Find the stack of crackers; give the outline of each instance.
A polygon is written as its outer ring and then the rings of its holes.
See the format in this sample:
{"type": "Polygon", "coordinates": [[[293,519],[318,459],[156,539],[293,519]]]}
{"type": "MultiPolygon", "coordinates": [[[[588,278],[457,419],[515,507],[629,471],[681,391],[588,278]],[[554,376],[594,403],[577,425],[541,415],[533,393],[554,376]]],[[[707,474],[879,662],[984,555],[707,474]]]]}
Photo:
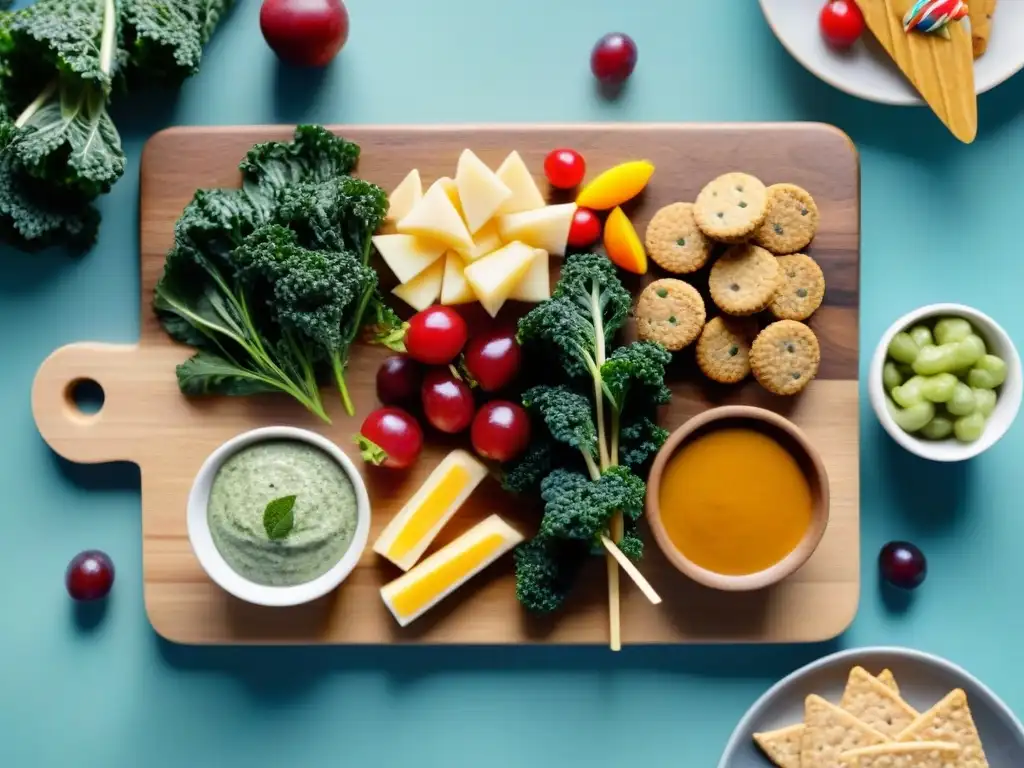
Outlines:
{"type": "Polygon", "coordinates": [[[814,332],[804,323],[822,304],[826,282],[820,266],[803,251],[816,235],[820,213],[811,193],[795,184],[782,183],[766,187],[760,179],[747,173],[731,172],[714,179],[701,190],[694,203],[676,202],[656,211],[646,230],[645,245],[652,262],[673,275],[693,275],[711,264],[707,279],[709,298],[721,314],[707,321],[707,308],[700,292],[683,279],[667,278],[654,281],[640,294],[635,313],[640,338],[659,342],[674,353],[696,341],[696,358],[702,373],[723,385],[740,382],[752,373],[761,385],[775,394],[792,395],[802,391],[816,375],[820,361],[820,348],[814,332]],[[768,315],[768,325],[760,330],[755,315],[768,315]]]}
{"type": "Polygon", "coordinates": [[[781,768],[989,768],[964,690],[955,689],[925,713],[919,713],[901,698],[897,682],[889,670],[883,670],[876,678],[860,666],[851,669],[845,691],[838,706],[813,693],[806,698],[804,722],[774,731],[754,734],[754,740],[775,765],[781,768]]]}

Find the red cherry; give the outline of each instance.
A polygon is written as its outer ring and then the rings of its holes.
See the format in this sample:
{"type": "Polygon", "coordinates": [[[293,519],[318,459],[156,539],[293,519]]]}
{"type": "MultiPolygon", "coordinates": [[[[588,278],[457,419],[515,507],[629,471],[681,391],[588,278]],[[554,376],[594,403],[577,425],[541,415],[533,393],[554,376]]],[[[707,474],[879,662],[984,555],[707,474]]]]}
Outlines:
{"type": "Polygon", "coordinates": [[[296,66],[317,67],[326,66],[346,43],[349,32],[349,17],[342,0],[264,0],[260,13],[260,25],[263,36],[270,47],[282,61],[296,66]]]}
{"type": "Polygon", "coordinates": [[[879,565],[881,573],[884,579],[894,586],[910,590],[917,588],[925,579],[927,575],[927,561],[921,550],[911,542],[895,541],[885,545],[879,553],[879,565]]]}
{"type": "Polygon", "coordinates": [[[577,187],[583,180],[586,168],[585,161],[581,154],[575,150],[562,148],[551,151],[546,157],[544,163],[544,172],[551,186],[560,189],[571,189],[577,187]]]}
{"type": "Polygon", "coordinates": [[[510,461],[523,453],[528,445],[530,436],[530,422],[527,413],[520,405],[507,401],[496,400],[487,403],[480,408],[473,420],[471,432],[471,439],[474,449],[481,457],[502,462],[510,461]]]}
{"type": "Polygon", "coordinates": [[[421,392],[424,414],[428,422],[441,432],[452,434],[460,432],[467,428],[472,421],[474,413],[474,402],[472,392],[465,382],[456,377],[448,369],[436,369],[428,372],[424,378],[421,392]]]}
{"type": "Polygon", "coordinates": [[[386,405],[400,405],[414,402],[419,392],[422,378],[422,372],[419,364],[407,355],[393,355],[385,359],[378,370],[376,377],[376,387],[378,399],[386,405]]]}
{"type": "Polygon", "coordinates": [[[602,231],[602,225],[600,219],[592,210],[585,208],[577,208],[574,214],[567,241],[570,247],[582,249],[592,245],[600,239],[602,231]]]}
{"type": "Polygon", "coordinates": [[[637,62],[638,54],[636,44],[628,35],[621,33],[611,33],[602,37],[594,46],[591,56],[591,69],[594,76],[603,83],[612,84],[618,84],[624,82],[632,73],[637,62]]]}
{"type": "Polygon", "coordinates": [[[865,27],[864,16],[854,0],[829,0],[823,8],[820,14],[819,21],[822,35],[828,44],[834,47],[842,49],[851,47],[863,34],[865,27]]]}
{"type": "Polygon", "coordinates": [[[515,377],[519,370],[521,362],[521,350],[516,338],[515,327],[494,329],[471,338],[464,352],[463,363],[466,370],[483,392],[495,392],[507,386],[515,377]]]}
{"type": "Polygon", "coordinates": [[[410,319],[405,338],[405,342],[408,353],[413,359],[428,365],[447,365],[460,353],[468,338],[468,329],[464,320],[453,308],[442,306],[432,306],[416,314],[410,319]]]}
{"type": "Polygon", "coordinates": [[[96,550],[87,550],[78,554],[70,561],[65,574],[65,585],[70,596],[76,601],[89,601],[104,598],[110,591],[114,580],[115,570],[111,559],[103,552],[96,550]]]}
{"type": "Polygon", "coordinates": [[[418,457],[423,447],[423,435],[420,426],[412,416],[400,408],[381,408],[368,415],[363,424],[357,439],[364,460],[375,465],[398,469],[404,469],[413,464],[418,457]]]}

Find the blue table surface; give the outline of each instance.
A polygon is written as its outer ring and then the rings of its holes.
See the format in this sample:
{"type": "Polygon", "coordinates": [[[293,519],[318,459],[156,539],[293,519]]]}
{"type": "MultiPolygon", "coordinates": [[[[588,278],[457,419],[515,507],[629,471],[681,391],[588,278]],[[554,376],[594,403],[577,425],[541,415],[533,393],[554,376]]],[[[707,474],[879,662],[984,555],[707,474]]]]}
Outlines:
{"type": "Polygon", "coordinates": [[[930,465],[899,451],[877,425],[862,388],[862,601],[855,624],[836,641],[812,646],[625,649],[619,656],[602,649],[514,648],[209,649],[172,646],[155,636],[146,619],[142,600],[138,474],[131,466],[71,466],[52,455],[35,430],[28,402],[33,373],[52,348],[81,339],[130,342],[138,336],[138,161],[145,138],[166,125],[281,123],[429,123],[500,121],[705,121],[814,120],[837,124],[855,140],[863,161],[861,375],[879,335],[901,313],[928,302],[956,301],[979,307],[1023,339],[1020,187],[1024,169],[1024,76],[980,98],[981,135],[973,146],[961,146],[925,110],[882,107],[850,98],[808,75],[774,39],[752,0],[642,0],[522,0],[512,4],[469,0],[350,0],[352,38],[336,63],[322,74],[281,70],[259,35],[257,0],[240,3],[209,46],[201,73],[175,95],[121,101],[114,110],[129,158],[129,171],[101,203],[104,222],[98,246],[84,258],[0,252],[0,489],[0,564],[0,761],[14,768],[75,765],[118,767],[409,765],[457,767],[549,765],[713,766],[740,715],[769,685],[794,668],[839,648],[899,643],[944,655],[984,679],[1015,709],[1024,711],[1024,669],[1016,654],[1024,639],[1020,586],[1024,580],[1024,518],[1020,511],[1021,424],[980,460],[956,467],[930,465]],[[118,566],[118,581],[103,615],[77,613],[63,590],[63,568],[74,553],[89,546],[108,550],[118,566]],[[601,34],[618,28],[636,37],[640,65],[620,101],[598,99],[588,69],[589,48],[601,34]],[[878,588],[874,565],[879,546],[893,538],[913,539],[930,557],[929,581],[910,601],[889,600],[878,588]]]}

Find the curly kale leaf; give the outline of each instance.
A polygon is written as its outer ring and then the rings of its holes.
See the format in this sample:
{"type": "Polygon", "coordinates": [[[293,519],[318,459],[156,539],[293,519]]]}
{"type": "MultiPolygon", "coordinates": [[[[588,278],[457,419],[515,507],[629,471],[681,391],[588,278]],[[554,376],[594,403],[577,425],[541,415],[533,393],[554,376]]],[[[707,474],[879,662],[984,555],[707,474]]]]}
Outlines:
{"type": "Polygon", "coordinates": [[[525,494],[539,491],[541,481],[551,470],[553,466],[553,452],[550,443],[546,440],[539,438],[534,438],[522,456],[503,468],[501,480],[502,487],[507,491],[518,494],[525,494]]]}
{"type": "Polygon", "coordinates": [[[541,303],[519,321],[518,337],[521,344],[537,343],[558,351],[561,364],[569,375],[599,377],[600,351],[606,348],[626,321],[631,304],[631,296],[618,279],[613,265],[602,255],[586,253],[569,255],[563,266],[560,280],[551,299],[541,303]]]}
{"type": "Polygon", "coordinates": [[[552,437],[556,440],[579,450],[594,474],[598,472],[596,463],[598,452],[598,440],[597,431],[594,423],[591,402],[584,396],[563,385],[533,387],[523,394],[522,401],[527,410],[540,415],[552,437]]]}
{"type": "Polygon", "coordinates": [[[541,495],[546,504],[540,530],[543,535],[555,538],[575,539],[593,543],[606,532],[613,515],[620,510],[626,518],[636,519],[642,514],[646,485],[626,467],[609,467],[596,482],[581,474],[561,469],[554,470],[541,482],[541,495]]]}
{"type": "Polygon", "coordinates": [[[514,552],[516,583],[516,598],[529,611],[540,614],[552,613],[562,606],[589,554],[588,547],[578,542],[552,539],[540,535],[519,545],[514,552]]]}
{"type": "Polygon", "coordinates": [[[274,193],[295,184],[328,181],[350,173],[356,166],[361,151],[358,145],[334,134],[322,126],[314,125],[299,125],[295,130],[294,139],[290,142],[272,141],[257,144],[251,148],[239,166],[243,176],[243,186],[247,188],[258,188],[261,194],[274,193]]]}
{"type": "Polygon", "coordinates": [[[639,341],[615,349],[601,368],[601,377],[606,395],[617,411],[621,412],[631,391],[647,404],[660,405],[668,403],[672,393],[665,384],[665,368],[671,360],[671,354],[659,343],[648,341],[639,341]]]}
{"type": "Polygon", "coordinates": [[[654,456],[664,443],[668,436],[668,431],[656,424],[653,420],[646,416],[639,416],[622,424],[619,437],[619,462],[637,472],[642,467],[654,456]]]}
{"type": "Polygon", "coordinates": [[[638,561],[642,559],[644,550],[644,544],[640,536],[635,522],[630,520],[626,522],[626,528],[623,536],[617,544],[618,548],[631,560],[638,561]]]}
{"type": "Polygon", "coordinates": [[[125,43],[133,75],[140,80],[162,84],[177,85],[198,71],[205,43],[209,40],[221,17],[232,6],[232,0],[121,0],[125,43]]]}

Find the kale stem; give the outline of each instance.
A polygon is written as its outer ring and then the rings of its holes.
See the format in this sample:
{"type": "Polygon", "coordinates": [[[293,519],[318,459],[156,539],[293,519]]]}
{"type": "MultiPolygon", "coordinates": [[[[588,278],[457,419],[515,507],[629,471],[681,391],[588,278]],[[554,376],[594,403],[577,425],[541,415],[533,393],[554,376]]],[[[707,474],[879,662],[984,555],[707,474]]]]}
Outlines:
{"type": "Polygon", "coordinates": [[[601,473],[600,469],[594,460],[591,454],[587,451],[581,451],[591,479],[596,482],[600,477],[601,473]]]}
{"type": "Polygon", "coordinates": [[[343,364],[340,357],[336,355],[332,360],[332,365],[336,381],[346,413],[350,416],[354,415],[354,407],[350,397],[344,377],[344,371],[343,364]]]}
{"type": "Polygon", "coordinates": [[[599,453],[602,471],[608,468],[610,464],[604,419],[604,404],[603,389],[600,372],[606,358],[606,353],[599,287],[595,280],[591,289],[591,310],[595,331],[596,353],[595,367],[592,372],[594,383],[596,417],[598,432],[599,453]]]}
{"type": "Polygon", "coordinates": [[[100,49],[99,54],[101,72],[106,75],[110,74],[112,68],[115,46],[117,11],[114,0],[104,0],[104,16],[100,49]]]}
{"type": "Polygon", "coordinates": [[[619,443],[620,421],[620,411],[614,405],[611,409],[611,433],[610,456],[610,465],[614,467],[619,465],[619,443]]]}
{"type": "Polygon", "coordinates": [[[22,128],[33,116],[52,96],[56,90],[58,81],[54,80],[49,83],[37,97],[16,119],[15,124],[15,128],[22,128]]]}

